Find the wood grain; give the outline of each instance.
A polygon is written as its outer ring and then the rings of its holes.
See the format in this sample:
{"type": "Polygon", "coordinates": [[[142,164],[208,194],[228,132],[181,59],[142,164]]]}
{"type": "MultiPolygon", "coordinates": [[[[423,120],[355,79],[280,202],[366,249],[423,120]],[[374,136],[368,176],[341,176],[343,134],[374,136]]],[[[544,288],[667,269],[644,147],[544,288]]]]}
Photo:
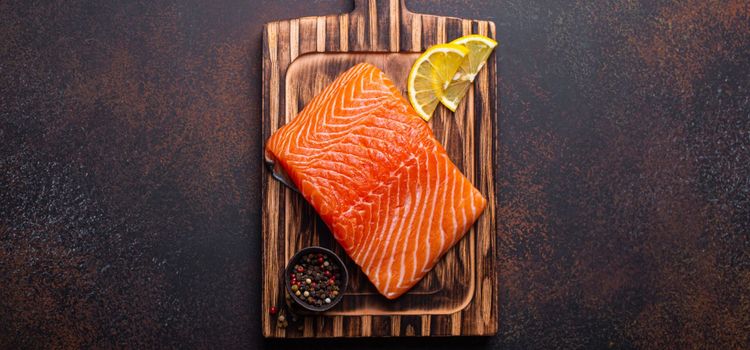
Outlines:
{"type": "MultiPolygon", "coordinates": [[[[440,106],[429,124],[454,162],[488,200],[488,207],[471,230],[435,267],[417,286],[396,301],[389,301],[378,294],[356,265],[346,256],[312,208],[299,195],[272,178],[264,167],[262,191],[263,195],[262,225],[263,249],[263,309],[282,302],[281,272],[287,260],[300,248],[317,244],[329,247],[341,255],[351,272],[350,287],[342,303],[323,315],[305,317],[302,330],[291,327],[284,329],[276,328],[274,319],[266,313],[261,316],[264,337],[290,338],[309,337],[428,336],[493,335],[498,330],[498,273],[496,263],[496,202],[493,167],[496,147],[496,103],[495,57],[494,53],[455,114],[440,106]]],[[[477,33],[495,37],[494,24],[490,22],[417,14],[407,10],[402,0],[355,0],[355,10],[348,14],[311,17],[267,23],[263,30],[263,140],[294,118],[307,102],[342,72],[359,62],[370,62],[384,70],[403,92],[408,70],[419,52],[432,45],[449,41],[461,35],[477,33]]]]}

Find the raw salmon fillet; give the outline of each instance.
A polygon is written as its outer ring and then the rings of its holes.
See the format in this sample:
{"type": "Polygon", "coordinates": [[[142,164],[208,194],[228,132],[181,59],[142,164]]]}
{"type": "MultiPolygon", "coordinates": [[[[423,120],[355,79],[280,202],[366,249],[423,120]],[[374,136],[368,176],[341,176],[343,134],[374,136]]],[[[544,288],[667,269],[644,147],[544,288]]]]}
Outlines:
{"type": "Polygon", "coordinates": [[[350,68],[314,98],[295,118],[272,135],[266,143],[265,160],[280,167],[306,200],[312,205],[350,257],[358,264],[381,294],[390,299],[397,298],[414,286],[467,231],[485,208],[486,200],[452,162],[427,125],[416,113],[382,71],[372,65],[363,63],[350,68]]]}

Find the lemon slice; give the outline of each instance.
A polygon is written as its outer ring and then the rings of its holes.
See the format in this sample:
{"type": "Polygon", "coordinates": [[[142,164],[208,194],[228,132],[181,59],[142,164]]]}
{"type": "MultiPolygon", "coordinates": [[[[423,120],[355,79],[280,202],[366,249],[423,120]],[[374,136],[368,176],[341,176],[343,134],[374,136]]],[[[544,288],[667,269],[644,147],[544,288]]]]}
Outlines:
{"type": "Polygon", "coordinates": [[[449,44],[461,45],[469,51],[468,57],[463,62],[440,98],[440,102],[452,111],[456,112],[459,102],[462,100],[477,74],[484,66],[489,56],[497,45],[496,41],[485,36],[479,35],[467,35],[453,41],[449,44]]]}
{"type": "Polygon", "coordinates": [[[443,96],[444,91],[469,53],[468,49],[462,45],[452,44],[440,44],[428,48],[415,62],[408,77],[407,90],[409,99],[416,112],[426,121],[430,119],[435,109],[443,96]]]}

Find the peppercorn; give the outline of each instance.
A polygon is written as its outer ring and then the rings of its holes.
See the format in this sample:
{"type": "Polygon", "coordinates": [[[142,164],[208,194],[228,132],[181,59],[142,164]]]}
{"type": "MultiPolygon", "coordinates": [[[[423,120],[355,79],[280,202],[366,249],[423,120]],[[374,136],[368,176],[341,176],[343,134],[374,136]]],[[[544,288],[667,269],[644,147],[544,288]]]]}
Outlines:
{"type": "Polygon", "coordinates": [[[290,274],[290,289],[292,293],[298,297],[297,301],[306,303],[312,306],[322,307],[327,304],[331,304],[335,298],[339,295],[339,282],[341,266],[331,263],[330,255],[321,253],[311,253],[302,257],[297,264],[294,265],[294,272],[290,274]]]}

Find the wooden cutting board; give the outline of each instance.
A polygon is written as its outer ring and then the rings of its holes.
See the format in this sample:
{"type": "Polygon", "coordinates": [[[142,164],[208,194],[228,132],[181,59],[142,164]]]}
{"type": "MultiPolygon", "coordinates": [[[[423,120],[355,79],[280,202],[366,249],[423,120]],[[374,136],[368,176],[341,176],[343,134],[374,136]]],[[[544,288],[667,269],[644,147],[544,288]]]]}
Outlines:
{"type": "MultiPolygon", "coordinates": [[[[496,224],[497,202],[493,169],[496,145],[496,59],[493,53],[455,114],[440,106],[429,124],[453,161],[489,201],[486,210],[471,230],[436,266],[418,285],[397,300],[390,301],[379,295],[358,267],[348,258],[309,204],[298,194],[271,177],[270,170],[264,168],[263,178],[262,240],[263,244],[262,327],[264,336],[278,338],[327,337],[494,335],[498,328],[498,268],[496,262],[496,224]],[[284,297],[282,273],[287,261],[298,250],[309,245],[321,245],[336,251],[345,261],[350,272],[350,285],[341,303],[323,315],[308,316],[299,324],[277,329],[275,317],[266,312],[271,306],[282,304],[284,297]]],[[[432,45],[447,42],[472,32],[495,38],[495,25],[491,22],[410,13],[401,0],[356,0],[353,13],[303,18],[266,23],[263,35],[263,142],[280,127],[292,120],[311,99],[342,72],[359,62],[370,62],[384,70],[404,93],[408,70],[421,51],[432,45]]]]}

